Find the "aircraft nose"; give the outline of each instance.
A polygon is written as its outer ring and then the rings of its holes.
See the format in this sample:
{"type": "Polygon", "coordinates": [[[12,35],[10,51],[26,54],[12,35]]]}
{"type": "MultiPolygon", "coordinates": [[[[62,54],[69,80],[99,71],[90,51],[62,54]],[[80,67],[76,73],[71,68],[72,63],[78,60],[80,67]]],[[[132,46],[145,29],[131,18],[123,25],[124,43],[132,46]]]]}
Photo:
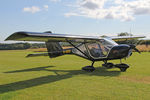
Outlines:
{"type": "Polygon", "coordinates": [[[110,52],[108,56],[110,58],[115,58],[113,59],[117,58],[115,59],[120,59],[125,57],[128,56],[129,50],[130,50],[130,46],[129,45],[121,44],[123,45],[118,45],[113,47],[110,52]]]}

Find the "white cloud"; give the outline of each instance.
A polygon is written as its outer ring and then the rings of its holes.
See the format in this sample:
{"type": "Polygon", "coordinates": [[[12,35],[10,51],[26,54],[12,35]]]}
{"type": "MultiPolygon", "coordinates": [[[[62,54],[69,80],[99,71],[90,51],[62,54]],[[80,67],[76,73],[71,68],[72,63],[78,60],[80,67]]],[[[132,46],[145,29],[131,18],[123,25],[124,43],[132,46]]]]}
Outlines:
{"type": "Polygon", "coordinates": [[[23,11],[26,12],[35,13],[41,11],[41,9],[40,8],[36,6],[31,6],[33,7],[27,7],[23,8],[23,11]]]}
{"type": "Polygon", "coordinates": [[[62,0],[49,0],[52,2],[60,2],[62,0]]]}
{"type": "Polygon", "coordinates": [[[66,13],[65,15],[66,17],[73,16],[78,16],[78,14],[76,13],[66,13]]]}
{"type": "Polygon", "coordinates": [[[48,11],[48,5],[45,5],[41,8],[36,6],[28,7],[23,8],[23,10],[24,12],[28,12],[33,14],[41,11],[48,11]]]}
{"type": "Polygon", "coordinates": [[[75,9],[78,9],[74,12],[66,13],[65,16],[82,16],[91,18],[100,19],[118,19],[122,21],[130,21],[135,19],[135,16],[142,15],[150,15],[150,0],[133,0],[129,1],[125,0],[77,0],[76,7],[75,9]]]}
{"type": "Polygon", "coordinates": [[[47,5],[45,5],[43,6],[46,11],[48,11],[49,6],[47,5]]]}

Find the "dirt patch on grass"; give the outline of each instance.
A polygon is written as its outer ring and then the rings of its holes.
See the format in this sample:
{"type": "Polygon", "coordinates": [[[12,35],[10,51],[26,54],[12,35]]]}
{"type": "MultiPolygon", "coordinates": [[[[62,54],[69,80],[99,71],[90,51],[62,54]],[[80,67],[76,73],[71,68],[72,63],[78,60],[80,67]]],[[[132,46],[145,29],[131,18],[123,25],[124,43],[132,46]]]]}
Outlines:
{"type": "Polygon", "coordinates": [[[143,83],[150,84],[150,76],[148,77],[149,76],[145,77],[133,76],[122,76],[118,77],[118,79],[127,81],[136,82],[143,83]]]}

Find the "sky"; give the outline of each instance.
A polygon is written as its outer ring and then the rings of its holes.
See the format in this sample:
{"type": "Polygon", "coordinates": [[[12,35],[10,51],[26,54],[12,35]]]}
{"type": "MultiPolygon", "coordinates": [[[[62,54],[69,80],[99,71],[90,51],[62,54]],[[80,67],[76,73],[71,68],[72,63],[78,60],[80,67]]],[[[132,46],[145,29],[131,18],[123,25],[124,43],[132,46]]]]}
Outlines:
{"type": "Polygon", "coordinates": [[[116,36],[118,33],[123,32],[130,32],[135,35],[144,35],[150,38],[150,0],[0,0],[0,42],[2,42],[10,35],[15,32],[20,31],[27,31],[40,32],[51,31],[55,33],[66,34],[86,35],[93,36],[95,35],[100,36],[104,35],[111,36],[116,36]]]}

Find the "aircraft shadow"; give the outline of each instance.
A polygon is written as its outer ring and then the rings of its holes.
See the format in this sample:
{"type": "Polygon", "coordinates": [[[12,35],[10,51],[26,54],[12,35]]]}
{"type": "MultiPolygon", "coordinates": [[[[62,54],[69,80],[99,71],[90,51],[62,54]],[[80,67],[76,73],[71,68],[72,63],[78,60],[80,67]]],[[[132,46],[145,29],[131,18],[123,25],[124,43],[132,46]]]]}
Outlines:
{"type": "Polygon", "coordinates": [[[94,75],[95,76],[106,76],[111,77],[120,75],[120,71],[107,71],[107,69],[102,67],[98,67],[94,72],[88,72],[81,70],[55,70],[47,69],[45,68],[55,67],[53,66],[46,66],[44,67],[40,67],[28,69],[20,70],[13,71],[3,72],[6,73],[16,73],[20,72],[37,71],[48,71],[53,72],[57,75],[49,75],[36,78],[28,80],[20,81],[12,83],[0,85],[0,94],[9,92],[14,91],[21,90],[23,89],[32,87],[37,86],[44,84],[51,83],[56,81],[60,81],[61,80],[70,78],[76,75],[82,75],[80,74],[92,76],[94,75]],[[68,72],[62,75],[58,73],[60,72],[68,72]]]}

